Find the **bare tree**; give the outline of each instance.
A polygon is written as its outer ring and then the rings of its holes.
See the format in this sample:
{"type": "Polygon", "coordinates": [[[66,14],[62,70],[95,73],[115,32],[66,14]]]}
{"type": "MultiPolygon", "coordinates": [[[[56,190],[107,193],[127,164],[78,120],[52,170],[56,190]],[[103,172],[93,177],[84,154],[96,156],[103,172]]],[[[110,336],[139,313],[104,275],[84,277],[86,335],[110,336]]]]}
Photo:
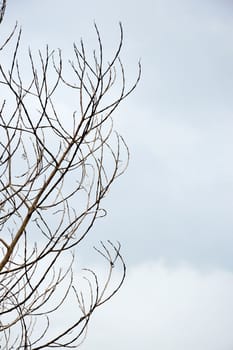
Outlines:
{"type": "MultiPolygon", "coordinates": [[[[102,43],[97,25],[95,26],[98,48],[89,59],[82,40],[79,47],[74,45],[74,59],[64,69],[61,51],[52,51],[47,48],[36,56],[29,50],[27,71],[23,71],[19,61],[19,51],[21,31],[16,25],[8,37],[2,43],[0,49],[1,58],[7,49],[9,60],[5,65],[0,61],[0,205],[0,339],[1,349],[23,349],[76,348],[84,338],[89,320],[93,312],[112,297],[120,288],[125,277],[125,264],[120,251],[120,244],[106,243],[100,242],[100,248],[94,248],[106,261],[108,268],[105,280],[92,270],[88,269],[83,270],[86,288],[73,268],[77,247],[92,228],[97,219],[106,215],[101,203],[115,179],[124,172],[128,162],[128,149],[122,137],[113,131],[112,114],[118,106],[135,88],[140,78],[140,64],[138,78],[131,88],[126,89],[124,69],[119,57],[122,45],[123,35],[121,24],[119,45],[111,62],[104,62],[102,43]],[[59,110],[59,104],[62,94],[71,97],[75,104],[75,108],[71,114],[59,110]],[[55,321],[64,310],[66,303],[72,310],[72,316],[59,328],[55,321]],[[112,277],[115,265],[121,273],[119,279],[112,277]]],[[[0,24],[3,20],[7,1],[3,0],[0,6],[0,24]]]]}

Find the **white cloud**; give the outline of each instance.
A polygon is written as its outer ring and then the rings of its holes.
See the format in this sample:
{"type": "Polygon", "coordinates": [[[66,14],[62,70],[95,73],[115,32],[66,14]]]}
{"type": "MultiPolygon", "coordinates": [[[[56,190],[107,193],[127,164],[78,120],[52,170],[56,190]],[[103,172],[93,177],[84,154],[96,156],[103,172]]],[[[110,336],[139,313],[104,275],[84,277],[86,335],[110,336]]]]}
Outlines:
{"type": "Polygon", "coordinates": [[[115,350],[119,349],[124,350],[128,349],[141,350],[180,350],[184,349],[195,350],[209,350],[232,349],[233,343],[232,323],[233,319],[233,273],[221,270],[201,271],[187,265],[172,267],[160,262],[137,266],[131,269],[128,274],[127,282],[118,296],[102,309],[98,311],[91,323],[88,337],[81,349],[84,350],[101,348],[102,350],[109,349],[115,350]]]}

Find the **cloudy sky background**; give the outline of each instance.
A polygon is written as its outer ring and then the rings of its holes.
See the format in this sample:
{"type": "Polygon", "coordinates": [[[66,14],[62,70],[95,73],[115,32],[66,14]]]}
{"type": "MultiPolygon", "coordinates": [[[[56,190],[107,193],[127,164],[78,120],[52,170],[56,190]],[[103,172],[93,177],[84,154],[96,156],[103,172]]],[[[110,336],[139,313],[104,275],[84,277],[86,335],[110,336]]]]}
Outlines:
{"type": "MultiPolygon", "coordinates": [[[[82,2],[77,0],[9,0],[6,22],[6,28],[17,19],[23,28],[22,47],[43,48],[47,42],[51,48],[60,47],[67,58],[71,55],[72,43],[82,37],[90,49],[96,45],[93,24],[95,19],[102,34],[106,55],[111,55],[119,37],[118,21],[122,21],[125,35],[122,57],[129,82],[134,80],[137,73],[137,61],[141,58],[143,69],[142,79],[135,93],[129,97],[116,113],[116,128],[125,138],[130,148],[131,160],[127,173],[116,183],[105,203],[109,213],[108,217],[97,223],[96,230],[87,242],[87,246],[101,239],[121,240],[128,267],[128,278],[121,292],[103,310],[99,310],[91,323],[89,337],[81,349],[86,350],[94,349],[157,350],[231,350],[233,346],[233,254],[233,136],[233,2],[229,0],[149,0],[139,1],[125,0],[111,1],[103,0],[82,2]]],[[[91,254],[89,260],[92,264],[91,254]]]]}

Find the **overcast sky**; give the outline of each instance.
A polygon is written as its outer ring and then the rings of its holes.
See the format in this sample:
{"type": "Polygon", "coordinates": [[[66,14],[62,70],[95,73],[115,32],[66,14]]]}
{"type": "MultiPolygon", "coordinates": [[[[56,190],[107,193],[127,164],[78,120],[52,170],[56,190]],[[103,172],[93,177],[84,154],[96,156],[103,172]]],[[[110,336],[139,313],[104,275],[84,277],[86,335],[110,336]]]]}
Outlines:
{"type": "Polygon", "coordinates": [[[146,0],[142,1],[122,0],[89,0],[85,1],[71,0],[9,0],[6,25],[14,24],[17,18],[23,29],[22,47],[43,48],[47,42],[51,48],[60,47],[68,58],[72,50],[72,43],[82,37],[90,50],[95,44],[93,21],[97,23],[102,34],[106,56],[117,46],[119,34],[118,22],[122,20],[125,36],[122,57],[129,82],[134,80],[137,73],[137,61],[141,59],[143,70],[142,79],[135,93],[127,99],[116,114],[116,126],[129,145],[131,156],[130,166],[126,174],[118,180],[105,203],[109,216],[96,224],[96,233],[89,238],[87,244],[103,239],[121,240],[128,267],[128,279],[119,295],[94,317],[87,341],[80,349],[165,350],[231,350],[233,346],[233,253],[233,97],[233,2],[229,0],[146,0]]]}

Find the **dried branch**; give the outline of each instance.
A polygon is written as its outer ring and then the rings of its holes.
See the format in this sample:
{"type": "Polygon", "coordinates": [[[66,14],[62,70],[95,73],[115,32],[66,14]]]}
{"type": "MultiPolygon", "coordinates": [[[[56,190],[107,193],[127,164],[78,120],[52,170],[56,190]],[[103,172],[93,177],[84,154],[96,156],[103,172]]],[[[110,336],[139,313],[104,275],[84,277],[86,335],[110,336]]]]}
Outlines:
{"type": "MultiPolygon", "coordinates": [[[[89,320],[93,312],[112,297],[120,288],[125,277],[125,264],[120,252],[120,245],[101,243],[101,249],[95,249],[105,260],[109,270],[105,281],[101,283],[95,271],[88,269],[84,269],[87,291],[81,291],[73,270],[74,258],[79,244],[91,230],[97,218],[105,216],[107,212],[100,206],[115,179],[123,173],[128,165],[129,151],[122,137],[113,131],[112,114],[119,105],[136,87],[140,78],[141,68],[139,63],[139,73],[135,83],[127,90],[124,68],[119,56],[122,48],[123,30],[120,23],[120,42],[111,61],[105,63],[101,37],[97,26],[95,25],[98,49],[94,51],[92,57],[87,56],[84,43],[80,41],[80,47],[74,44],[74,59],[69,62],[70,73],[64,68],[61,50],[56,51],[47,48],[35,55],[29,50],[28,57],[30,72],[24,73],[19,58],[21,32],[16,26],[0,48],[3,54],[6,46],[12,45],[11,60],[8,67],[0,63],[0,87],[1,91],[0,112],[0,316],[0,342],[3,349],[76,348],[85,336],[89,320]],[[54,321],[70,301],[75,309],[75,317],[67,322],[62,329],[52,332],[54,321]],[[114,269],[117,263],[122,270],[121,279],[112,287],[114,269]],[[65,110],[61,110],[60,105],[61,96],[74,102],[74,107],[66,106],[65,110]]],[[[0,9],[0,24],[3,19],[7,2],[3,0],[0,9]]]]}

